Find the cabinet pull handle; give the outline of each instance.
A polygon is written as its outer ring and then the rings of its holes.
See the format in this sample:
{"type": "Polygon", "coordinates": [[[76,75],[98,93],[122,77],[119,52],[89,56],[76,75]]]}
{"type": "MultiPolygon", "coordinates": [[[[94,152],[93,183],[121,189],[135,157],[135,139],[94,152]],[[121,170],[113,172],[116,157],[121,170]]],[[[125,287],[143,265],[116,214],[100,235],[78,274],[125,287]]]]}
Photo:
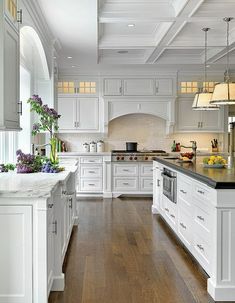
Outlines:
{"type": "Polygon", "coordinates": [[[17,11],[17,22],[21,24],[22,24],[22,18],[23,14],[22,9],[21,9],[17,11]]]}
{"type": "Polygon", "coordinates": [[[73,203],[73,199],[71,198],[69,198],[69,204],[70,202],[69,207],[70,208],[72,209],[73,203]]]}
{"type": "Polygon", "coordinates": [[[96,161],[92,160],[88,160],[89,163],[94,163],[96,161]]]}
{"type": "Polygon", "coordinates": [[[165,211],[169,212],[169,209],[167,208],[165,208],[165,211]]]}
{"type": "Polygon", "coordinates": [[[123,169],[123,171],[128,172],[129,172],[129,169],[123,169]]]}
{"type": "Polygon", "coordinates": [[[202,216],[197,216],[198,219],[202,221],[206,221],[205,220],[202,216]]]}
{"type": "Polygon", "coordinates": [[[203,122],[201,122],[201,128],[203,128],[203,122]]]}
{"type": "Polygon", "coordinates": [[[21,115],[22,115],[22,101],[19,101],[18,104],[18,112],[17,113],[21,115]]]}
{"type": "Polygon", "coordinates": [[[160,181],[161,180],[157,179],[157,187],[160,187],[160,181]]]}
{"type": "Polygon", "coordinates": [[[91,183],[87,185],[91,186],[95,186],[95,184],[93,183],[91,183]]]}
{"type": "Polygon", "coordinates": [[[175,215],[171,214],[169,215],[173,218],[175,218],[175,215]]]}
{"type": "Polygon", "coordinates": [[[129,185],[129,183],[128,182],[124,182],[123,185],[129,185]]]}
{"type": "Polygon", "coordinates": [[[88,172],[94,174],[96,172],[94,171],[90,171],[88,172]]]}
{"type": "Polygon", "coordinates": [[[121,95],[122,91],[122,87],[119,87],[119,92],[121,95]]]}
{"type": "Polygon", "coordinates": [[[181,224],[182,228],[187,229],[187,228],[181,221],[180,226],[181,224]]]}
{"type": "Polygon", "coordinates": [[[57,220],[56,220],[52,223],[54,225],[54,229],[53,232],[56,236],[57,234],[57,220]]]}
{"type": "Polygon", "coordinates": [[[197,247],[202,251],[204,251],[204,247],[202,245],[198,244],[197,243],[197,247]]]}
{"type": "Polygon", "coordinates": [[[200,122],[198,122],[198,128],[200,128],[200,122]]]}
{"type": "Polygon", "coordinates": [[[205,192],[200,190],[198,190],[198,194],[199,193],[203,195],[205,194],[205,192]]]}
{"type": "Polygon", "coordinates": [[[180,192],[184,194],[187,194],[187,192],[181,189],[180,192]]]}
{"type": "Polygon", "coordinates": [[[159,93],[159,88],[160,87],[156,86],[156,93],[159,93]]]}
{"type": "Polygon", "coordinates": [[[76,122],[74,122],[74,126],[76,129],[76,122]]]}

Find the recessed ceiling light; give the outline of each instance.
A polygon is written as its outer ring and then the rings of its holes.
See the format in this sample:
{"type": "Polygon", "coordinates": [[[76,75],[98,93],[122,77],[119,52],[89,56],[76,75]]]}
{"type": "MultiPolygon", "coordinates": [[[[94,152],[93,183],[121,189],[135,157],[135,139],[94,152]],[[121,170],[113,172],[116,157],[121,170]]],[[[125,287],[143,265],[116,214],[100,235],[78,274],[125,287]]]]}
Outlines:
{"type": "Polygon", "coordinates": [[[52,58],[56,59],[58,57],[55,56],[52,58]]]}
{"type": "Polygon", "coordinates": [[[129,52],[126,50],[121,50],[117,52],[120,54],[125,54],[129,52]]]}
{"type": "Polygon", "coordinates": [[[72,68],[75,68],[77,66],[73,65],[72,64],[72,68]]]}
{"type": "Polygon", "coordinates": [[[135,24],[129,24],[126,26],[131,27],[135,27],[135,24]]]}
{"type": "Polygon", "coordinates": [[[67,57],[68,59],[72,59],[72,57],[70,56],[67,57]]]}

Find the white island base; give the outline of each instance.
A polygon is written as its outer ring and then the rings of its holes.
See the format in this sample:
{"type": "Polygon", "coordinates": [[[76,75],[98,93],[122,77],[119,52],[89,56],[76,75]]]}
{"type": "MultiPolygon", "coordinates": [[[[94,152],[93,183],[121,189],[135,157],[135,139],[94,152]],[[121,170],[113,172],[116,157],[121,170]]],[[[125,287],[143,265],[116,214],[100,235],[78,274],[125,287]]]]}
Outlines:
{"type": "MultiPolygon", "coordinates": [[[[235,302],[235,189],[215,189],[210,187],[203,183],[176,170],[177,176],[177,204],[172,203],[163,193],[163,181],[161,175],[163,168],[168,166],[154,160],[154,199],[152,209],[152,214],[160,214],[185,246],[196,259],[209,276],[207,283],[207,290],[211,297],[216,301],[230,301],[235,302]]],[[[174,171],[171,166],[169,168],[174,171]]]]}
{"type": "Polygon", "coordinates": [[[63,291],[65,282],[62,266],[65,255],[72,231],[73,226],[78,222],[77,218],[75,188],[76,166],[73,172],[69,171],[56,174],[43,174],[41,173],[21,176],[14,173],[1,174],[0,179],[0,241],[1,245],[0,254],[0,303],[47,303],[49,294],[51,290],[58,291],[63,291]]]}

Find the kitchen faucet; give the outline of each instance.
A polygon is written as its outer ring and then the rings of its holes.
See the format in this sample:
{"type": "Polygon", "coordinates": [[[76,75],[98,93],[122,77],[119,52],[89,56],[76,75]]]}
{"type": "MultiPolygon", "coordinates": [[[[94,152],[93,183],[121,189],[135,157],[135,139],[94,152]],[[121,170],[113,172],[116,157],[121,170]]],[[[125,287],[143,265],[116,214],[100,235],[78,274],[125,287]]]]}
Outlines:
{"type": "Polygon", "coordinates": [[[195,157],[196,157],[197,143],[196,141],[190,141],[192,144],[192,146],[185,146],[181,145],[181,147],[186,148],[191,148],[193,152],[195,157]]]}

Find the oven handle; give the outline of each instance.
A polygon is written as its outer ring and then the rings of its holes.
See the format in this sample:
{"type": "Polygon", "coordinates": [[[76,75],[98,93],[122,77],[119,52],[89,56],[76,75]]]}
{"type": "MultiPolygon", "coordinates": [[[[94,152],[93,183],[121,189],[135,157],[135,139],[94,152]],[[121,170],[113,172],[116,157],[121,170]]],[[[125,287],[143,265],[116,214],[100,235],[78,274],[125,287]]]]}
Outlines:
{"type": "Polygon", "coordinates": [[[176,179],[176,177],[174,176],[171,177],[163,173],[161,173],[161,176],[166,179],[172,181],[176,179]]]}

